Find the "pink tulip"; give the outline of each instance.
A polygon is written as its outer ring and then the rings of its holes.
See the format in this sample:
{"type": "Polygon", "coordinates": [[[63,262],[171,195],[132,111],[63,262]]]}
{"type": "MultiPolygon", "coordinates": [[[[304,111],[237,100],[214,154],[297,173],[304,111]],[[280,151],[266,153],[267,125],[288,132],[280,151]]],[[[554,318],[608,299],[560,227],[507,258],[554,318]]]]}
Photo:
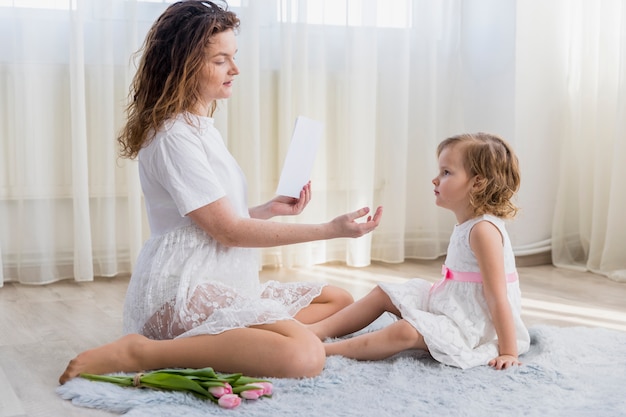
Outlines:
{"type": "MultiPolygon", "coordinates": [[[[241,391],[239,395],[243,398],[249,400],[255,400],[264,395],[264,388],[260,387],[258,387],[258,388],[241,391]]],[[[250,384],[247,386],[256,386],[256,384],[250,384]]]]}
{"type": "Polygon", "coordinates": [[[259,383],[250,384],[253,385],[258,386],[262,388],[263,388],[264,392],[263,393],[264,396],[271,396],[273,392],[273,384],[269,382],[257,382],[259,383]]]}
{"type": "Polygon", "coordinates": [[[238,395],[234,394],[225,394],[218,399],[218,405],[223,408],[230,409],[236,408],[236,407],[240,405],[241,401],[241,399],[238,395]]]}
{"type": "Polygon", "coordinates": [[[220,398],[225,395],[233,393],[232,388],[229,383],[225,383],[224,386],[209,387],[208,390],[215,398],[220,398]]]}

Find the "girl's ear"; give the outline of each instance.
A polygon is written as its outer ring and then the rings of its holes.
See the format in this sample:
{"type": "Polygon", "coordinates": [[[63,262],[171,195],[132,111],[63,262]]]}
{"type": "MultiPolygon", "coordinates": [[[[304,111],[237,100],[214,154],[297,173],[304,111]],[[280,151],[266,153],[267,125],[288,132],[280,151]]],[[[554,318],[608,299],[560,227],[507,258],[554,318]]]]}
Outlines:
{"type": "Polygon", "coordinates": [[[484,187],[486,181],[485,178],[477,174],[472,178],[473,184],[473,188],[480,188],[484,187]]]}

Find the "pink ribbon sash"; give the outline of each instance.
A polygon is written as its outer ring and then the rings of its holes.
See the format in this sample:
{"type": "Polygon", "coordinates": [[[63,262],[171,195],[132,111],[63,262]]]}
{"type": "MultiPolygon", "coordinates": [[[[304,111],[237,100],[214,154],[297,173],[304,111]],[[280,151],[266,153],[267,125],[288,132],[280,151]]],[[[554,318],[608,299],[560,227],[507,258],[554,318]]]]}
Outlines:
{"type": "MultiPolygon", "coordinates": [[[[442,267],[442,274],[444,280],[450,280],[462,282],[467,282],[482,283],[482,277],[481,273],[477,272],[459,272],[451,270],[444,264],[442,267]]],[[[506,281],[509,283],[517,281],[518,277],[517,271],[512,273],[506,274],[506,281]]]]}
{"type": "MultiPolygon", "coordinates": [[[[459,282],[463,282],[482,283],[482,277],[481,273],[477,272],[460,272],[451,270],[444,264],[442,267],[442,272],[443,278],[439,281],[433,284],[430,291],[431,293],[437,288],[443,284],[446,280],[450,280],[459,282]]],[[[506,274],[506,279],[507,283],[511,283],[518,280],[518,275],[517,271],[512,273],[506,274]]]]}

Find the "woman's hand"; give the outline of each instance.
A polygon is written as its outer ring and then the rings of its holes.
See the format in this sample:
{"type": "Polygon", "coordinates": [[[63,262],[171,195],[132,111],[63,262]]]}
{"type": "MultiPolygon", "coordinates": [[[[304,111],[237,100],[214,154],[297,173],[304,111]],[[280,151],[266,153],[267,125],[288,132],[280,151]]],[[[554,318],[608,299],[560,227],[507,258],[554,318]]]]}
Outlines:
{"type": "Polygon", "coordinates": [[[518,366],[522,364],[516,356],[508,355],[501,355],[489,361],[489,365],[498,370],[506,369],[514,365],[518,365],[518,366]]]}
{"type": "Polygon", "coordinates": [[[311,184],[309,181],[301,190],[299,198],[295,198],[287,196],[278,196],[264,204],[253,208],[249,210],[251,217],[259,219],[269,219],[276,216],[297,215],[301,213],[311,200],[311,184]]]}
{"type": "Polygon", "coordinates": [[[270,211],[275,215],[297,215],[301,213],[311,200],[311,182],[309,181],[302,189],[298,199],[286,196],[278,196],[271,200],[268,204],[270,204],[270,211]]]}
{"type": "Polygon", "coordinates": [[[339,237],[344,237],[357,238],[374,230],[378,225],[382,216],[382,206],[379,206],[373,216],[368,216],[365,222],[356,222],[356,220],[367,215],[371,210],[367,207],[363,208],[354,212],[348,213],[335,218],[330,223],[331,227],[335,230],[334,236],[339,237]]]}

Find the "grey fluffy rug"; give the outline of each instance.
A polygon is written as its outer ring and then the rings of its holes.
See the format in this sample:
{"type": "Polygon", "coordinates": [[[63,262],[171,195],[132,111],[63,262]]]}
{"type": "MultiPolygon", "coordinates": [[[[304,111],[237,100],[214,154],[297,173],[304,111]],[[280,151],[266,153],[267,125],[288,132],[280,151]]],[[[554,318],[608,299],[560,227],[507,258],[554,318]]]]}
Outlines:
{"type": "Polygon", "coordinates": [[[103,409],[129,417],[184,416],[188,417],[205,416],[277,417],[286,416],[356,416],[396,417],[415,416],[534,416],[603,417],[626,416],[626,333],[597,328],[577,327],[564,328],[543,325],[530,328],[532,349],[521,358],[525,365],[498,372],[486,366],[465,370],[443,366],[421,352],[407,352],[381,362],[360,362],[340,357],[329,357],[322,375],[308,379],[274,379],[274,397],[244,403],[235,410],[226,410],[186,394],[119,387],[115,385],[76,378],[57,388],[57,392],[63,399],[70,400],[77,406],[103,409]]]}

